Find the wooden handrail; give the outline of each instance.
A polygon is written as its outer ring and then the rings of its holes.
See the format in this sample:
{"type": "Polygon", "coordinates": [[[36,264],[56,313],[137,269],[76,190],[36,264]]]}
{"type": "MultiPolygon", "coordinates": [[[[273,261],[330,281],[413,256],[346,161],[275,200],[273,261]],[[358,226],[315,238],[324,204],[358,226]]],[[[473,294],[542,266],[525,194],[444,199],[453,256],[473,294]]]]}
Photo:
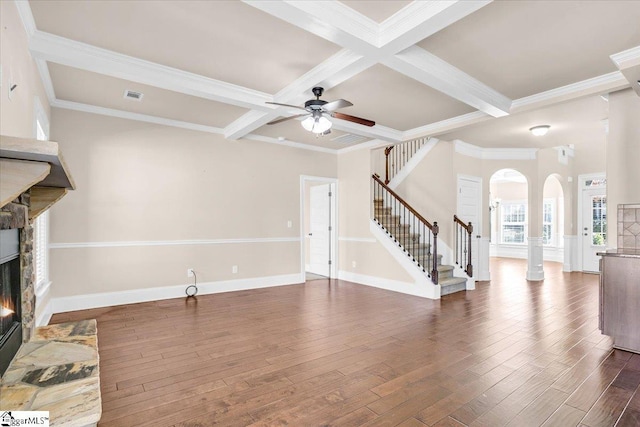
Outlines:
{"type": "Polygon", "coordinates": [[[389,175],[390,175],[389,164],[389,156],[394,147],[395,146],[390,146],[385,148],[384,152],[385,156],[385,179],[384,183],[387,184],[390,182],[389,175]]]}
{"type": "Polygon", "coordinates": [[[466,224],[454,214],[453,216],[454,222],[458,223],[461,226],[466,229],[469,234],[473,233],[473,227],[471,222],[470,222],[467,224],[466,224]]]}
{"type": "Polygon", "coordinates": [[[403,199],[396,193],[392,190],[374,173],[371,177],[377,182],[396,199],[406,208],[430,229],[434,234],[438,234],[438,228],[437,223],[432,224],[423,217],[412,207],[403,199]]]}

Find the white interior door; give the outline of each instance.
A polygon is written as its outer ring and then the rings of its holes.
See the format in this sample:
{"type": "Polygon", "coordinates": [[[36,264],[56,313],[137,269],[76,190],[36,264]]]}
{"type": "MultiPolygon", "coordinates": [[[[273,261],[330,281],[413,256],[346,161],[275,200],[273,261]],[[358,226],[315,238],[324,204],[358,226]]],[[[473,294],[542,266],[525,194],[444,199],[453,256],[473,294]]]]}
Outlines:
{"type": "Polygon", "coordinates": [[[478,256],[479,245],[478,241],[481,234],[481,221],[482,191],[481,178],[468,176],[458,176],[457,216],[466,223],[471,222],[473,227],[472,240],[472,263],[475,277],[479,267],[478,256]]]}
{"type": "Polygon", "coordinates": [[[311,187],[310,192],[309,243],[309,263],[308,272],[330,277],[331,243],[331,184],[324,184],[311,187]]]}
{"type": "Polygon", "coordinates": [[[595,189],[583,190],[582,225],[582,243],[583,265],[583,271],[592,272],[599,272],[599,257],[596,253],[606,250],[607,230],[607,215],[606,188],[600,187],[595,189]]]}

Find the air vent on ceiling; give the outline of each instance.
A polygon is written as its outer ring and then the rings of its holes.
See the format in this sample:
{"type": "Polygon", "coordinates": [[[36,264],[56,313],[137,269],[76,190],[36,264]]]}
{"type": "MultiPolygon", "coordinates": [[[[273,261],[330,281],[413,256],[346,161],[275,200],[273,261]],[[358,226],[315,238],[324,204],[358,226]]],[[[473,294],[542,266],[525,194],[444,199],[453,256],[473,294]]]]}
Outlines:
{"type": "Polygon", "coordinates": [[[143,93],[130,90],[125,90],[124,94],[124,98],[139,101],[141,101],[143,97],[143,93]]]}
{"type": "Polygon", "coordinates": [[[369,138],[367,138],[359,135],[349,134],[347,133],[340,136],[331,139],[331,141],[348,144],[356,143],[361,142],[367,139],[369,138]]]}

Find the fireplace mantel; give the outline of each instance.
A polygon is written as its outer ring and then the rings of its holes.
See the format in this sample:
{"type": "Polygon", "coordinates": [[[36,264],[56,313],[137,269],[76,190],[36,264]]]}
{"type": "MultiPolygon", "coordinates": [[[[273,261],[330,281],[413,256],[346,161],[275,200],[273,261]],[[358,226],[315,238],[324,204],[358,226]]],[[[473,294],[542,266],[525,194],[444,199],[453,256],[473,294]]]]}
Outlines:
{"type": "Polygon", "coordinates": [[[33,219],[43,212],[66,194],[69,189],[75,189],[75,184],[68,170],[57,143],[52,141],[43,141],[0,135],[0,208],[8,204],[30,188],[31,190],[31,207],[28,218],[33,219]]]}

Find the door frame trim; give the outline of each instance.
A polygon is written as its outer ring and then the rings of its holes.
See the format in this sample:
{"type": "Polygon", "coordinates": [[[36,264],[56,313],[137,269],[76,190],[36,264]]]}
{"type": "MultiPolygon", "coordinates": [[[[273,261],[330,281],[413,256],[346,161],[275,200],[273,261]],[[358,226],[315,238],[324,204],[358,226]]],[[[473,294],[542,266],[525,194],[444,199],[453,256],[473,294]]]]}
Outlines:
{"type": "Polygon", "coordinates": [[[326,184],[333,184],[333,190],[330,217],[332,222],[331,226],[330,255],[331,263],[330,274],[330,278],[337,278],[339,256],[338,255],[338,207],[338,195],[339,187],[337,178],[324,177],[304,175],[300,175],[300,218],[299,216],[300,234],[300,272],[303,282],[306,268],[306,263],[305,228],[304,230],[305,218],[307,213],[305,209],[306,201],[305,186],[307,182],[320,182],[326,184]]]}
{"type": "MultiPolygon", "coordinates": [[[[606,178],[606,172],[598,172],[596,173],[582,174],[578,175],[578,184],[577,207],[576,211],[578,212],[577,217],[577,228],[578,246],[579,248],[576,259],[577,263],[573,271],[584,271],[583,264],[584,266],[584,236],[583,230],[584,226],[583,215],[584,191],[589,190],[584,184],[587,179],[591,179],[606,178]]],[[[608,199],[607,202],[607,221],[609,221],[609,212],[608,199]]],[[[605,195],[607,194],[606,190],[607,186],[604,186],[605,191],[605,195]]]]}

